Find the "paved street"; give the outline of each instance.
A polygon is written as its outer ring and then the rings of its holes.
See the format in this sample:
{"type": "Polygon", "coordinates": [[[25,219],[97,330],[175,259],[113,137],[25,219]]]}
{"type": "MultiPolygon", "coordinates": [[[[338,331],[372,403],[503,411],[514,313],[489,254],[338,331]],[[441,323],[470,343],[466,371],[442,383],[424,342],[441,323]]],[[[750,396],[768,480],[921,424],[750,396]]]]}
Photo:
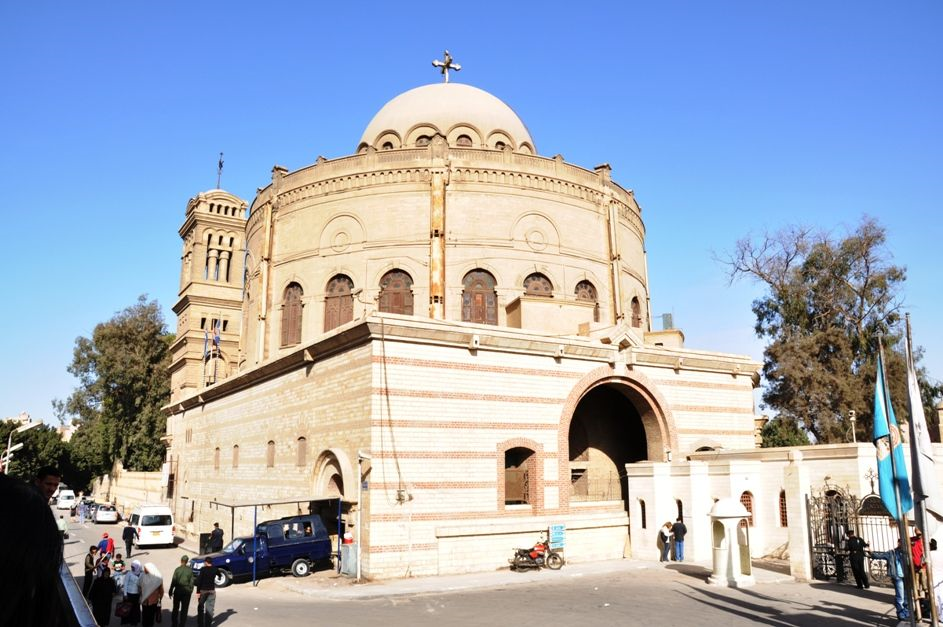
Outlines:
{"type": "MultiPolygon", "coordinates": [[[[705,585],[706,569],[700,564],[662,564],[624,559],[614,562],[566,565],[561,571],[514,573],[507,571],[439,578],[422,578],[356,585],[332,572],[321,572],[304,579],[285,577],[262,580],[259,585],[237,584],[218,592],[216,624],[258,626],[324,625],[339,626],[463,626],[530,624],[598,626],[631,625],[749,626],[896,625],[891,608],[892,594],[886,589],[873,588],[863,593],[850,586],[831,583],[795,584],[778,573],[757,569],[758,585],[741,591],[705,585]]],[[[81,584],[83,557],[90,543],[99,539],[104,531],[120,539],[121,525],[87,525],[81,530],[73,523],[65,554],[73,573],[81,584]]],[[[155,563],[164,575],[166,583],[184,550],[166,548],[143,551],[133,558],[155,563]]],[[[191,603],[191,625],[195,625],[196,598],[191,603]]],[[[164,622],[169,625],[169,603],[165,601],[164,622]]]]}

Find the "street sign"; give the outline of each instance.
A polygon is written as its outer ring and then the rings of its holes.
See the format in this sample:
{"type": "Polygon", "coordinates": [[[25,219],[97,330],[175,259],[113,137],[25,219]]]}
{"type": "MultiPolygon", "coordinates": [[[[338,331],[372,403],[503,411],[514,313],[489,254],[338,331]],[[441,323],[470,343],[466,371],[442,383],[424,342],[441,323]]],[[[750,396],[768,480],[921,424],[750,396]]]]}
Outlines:
{"type": "Polygon", "coordinates": [[[554,524],[549,526],[549,545],[551,549],[563,549],[565,546],[565,524],[554,524]]]}

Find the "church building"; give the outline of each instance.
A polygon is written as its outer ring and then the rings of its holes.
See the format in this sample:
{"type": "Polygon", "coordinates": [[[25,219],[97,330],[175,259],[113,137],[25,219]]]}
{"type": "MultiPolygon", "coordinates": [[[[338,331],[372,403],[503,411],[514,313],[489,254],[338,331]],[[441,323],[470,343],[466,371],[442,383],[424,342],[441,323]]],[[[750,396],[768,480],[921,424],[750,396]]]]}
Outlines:
{"type": "MultiPolygon", "coordinates": [[[[616,182],[606,163],[588,169],[541,153],[522,119],[502,100],[476,87],[448,81],[407,90],[382,106],[343,158],[323,159],[292,172],[278,165],[250,203],[218,188],[190,199],[180,233],[183,243],[167,427],[168,496],[181,529],[192,538],[218,520],[236,536],[252,532],[253,507],[260,503],[259,520],[315,510],[336,530],[338,513],[322,504],[340,498],[342,527],[359,538],[363,576],[385,578],[491,570],[507,566],[513,547],[530,545],[552,525],[565,530],[563,554],[574,562],[632,555],[632,528],[653,536],[663,520],[655,520],[651,491],[632,491],[629,471],[720,449],[756,448],[754,398],[760,364],[745,356],[687,348],[679,329],[652,328],[643,212],[632,190],[616,182]]],[[[678,500],[678,513],[687,518],[692,510],[678,500]]]]}

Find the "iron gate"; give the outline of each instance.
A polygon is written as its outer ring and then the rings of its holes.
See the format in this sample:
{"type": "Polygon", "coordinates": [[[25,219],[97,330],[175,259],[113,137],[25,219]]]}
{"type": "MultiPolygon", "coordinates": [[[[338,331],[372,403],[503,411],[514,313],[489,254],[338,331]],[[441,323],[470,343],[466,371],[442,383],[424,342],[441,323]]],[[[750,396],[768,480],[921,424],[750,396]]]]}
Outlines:
{"type": "MultiPolygon", "coordinates": [[[[896,547],[899,534],[896,523],[889,514],[878,496],[872,493],[860,500],[847,490],[826,484],[824,488],[807,497],[810,532],[811,557],[814,577],[820,579],[853,580],[848,552],[845,548],[846,531],[851,529],[868,544],[871,551],[886,551],[896,547]]],[[[873,582],[881,584],[889,583],[886,571],[886,564],[883,560],[865,561],[873,582]]]]}

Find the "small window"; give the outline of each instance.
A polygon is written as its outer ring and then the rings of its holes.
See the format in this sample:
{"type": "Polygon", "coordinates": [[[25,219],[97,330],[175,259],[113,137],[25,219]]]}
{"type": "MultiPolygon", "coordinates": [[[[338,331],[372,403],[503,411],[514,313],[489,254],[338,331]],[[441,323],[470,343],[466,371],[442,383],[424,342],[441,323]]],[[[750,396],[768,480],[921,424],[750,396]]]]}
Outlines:
{"type": "Polygon", "coordinates": [[[239,446],[234,444],[232,451],[232,469],[238,468],[239,462],[239,446]]]}
{"type": "Polygon", "coordinates": [[[302,321],[302,302],[303,292],[301,286],[297,283],[291,283],[286,288],[284,292],[283,298],[281,322],[281,345],[285,346],[297,344],[301,341],[302,321]]]}
{"type": "Polygon", "coordinates": [[[506,450],[505,455],[505,505],[528,504],[531,497],[530,482],[531,478],[530,468],[532,464],[534,451],[523,447],[516,447],[506,450]]]}
{"type": "Polygon", "coordinates": [[[335,328],[353,320],[353,281],[345,275],[335,275],[329,282],[326,288],[324,330],[329,331],[335,328]]]}
{"type": "Polygon", "coordinates": [[[380,281],[379,308],[380,312],[408,315],[413,315],[413,295],[412,290],[413,280],[409,274],[400,270],[391,270],[383,275],[380,281]]]}
{"type": "Polygon", "coordinates": [[[431,137],[424,135],[420,135],[416,140],[416,146],[421,147],[428,146],[431,141],[431,137]]]}
{"type": "Polygon", "coordinates": [[[456,145],[462,147],[471,147],[473,144],[471,137],[463,134],[458,137],[456,141],[456,145]]]}
{"type": "Polygon", "coordinates": [[[266,455],[266,466],[270,468],[275,467],[275,442],[270,440],[267,444],[266,455]]]}
{"type": "Polygon", "coordinates": [[[462,321],[486,324],[497,325],[497,307],[496,280],[490,273],[481,269],[477,269],[468,273],[463,280],[462,307],[462,321]]]}
{"type": "Polygon", "coordinates": [[[495,149],[501,150],[505,149],[507,145],[504,141],[499,141],[495,143],[495,149]]]}
{"type": "Polygon", "coordinates": [[[215,470],[219,470],[220,466],[220,448],[216,446],[214,453],[214,468],[215,470]]]}
{"type": "Polygon", "coordinates": [[[551,282],[545,275],[538,273],[534,273],[525,278],[523,285],[526,295],[546,297],[552,297],[553,288],[551,282]]]}
{"type": "Polygon", "coordinates": [[[647,518],[646,505],[645,501],[640,499],[639,501],[640,515],[640,521],[642,530],[647,528],[647,518]]]}
{"type": "Polygon", "coordinates": [[[306,466],[307,448],[307,442],[305,437],[299,437],[297,440],[297,460],[296,462],[297,466],[306,466]]]}
{"type": "Polygon", "coordinates": [[[779,521],[781,527],[788,527],[788,518],[787,511],[786,494],[784,490],[781,490],[779,496],[779,521]]]}
{"type": "Polygon", "coordinates": [[[744,491],[740,497],[740,501],[744,506],[749,514],[747,519],[741,521],[740,526],[742,528],[749,526],[750,527],[754,527],[753,504],[753,495],[748,491],[744,491]]]}
{"type": "Polygon", "coordinates": [[[631,301],[631,323],[632,327],[639,328],[642,326],[642,321],[640,301],[637,297],[633,297],[631,301]]]}
{"type": "Polygon", "coordinates": [[[593,303],[594,307],[593,312],[593,322],[599,322],[600,315],[599,310],[598,295],[595,286],[589,281],[584,280],[577,283],[575,290],[575,295],[577,300],[582,302],[593,303]]]}
{"type": "Polygon", "coordinates": [[[384,150],[392,150],[393,146],[392,142],[387,141],[382,144],[381,149],[384,150]]]}

